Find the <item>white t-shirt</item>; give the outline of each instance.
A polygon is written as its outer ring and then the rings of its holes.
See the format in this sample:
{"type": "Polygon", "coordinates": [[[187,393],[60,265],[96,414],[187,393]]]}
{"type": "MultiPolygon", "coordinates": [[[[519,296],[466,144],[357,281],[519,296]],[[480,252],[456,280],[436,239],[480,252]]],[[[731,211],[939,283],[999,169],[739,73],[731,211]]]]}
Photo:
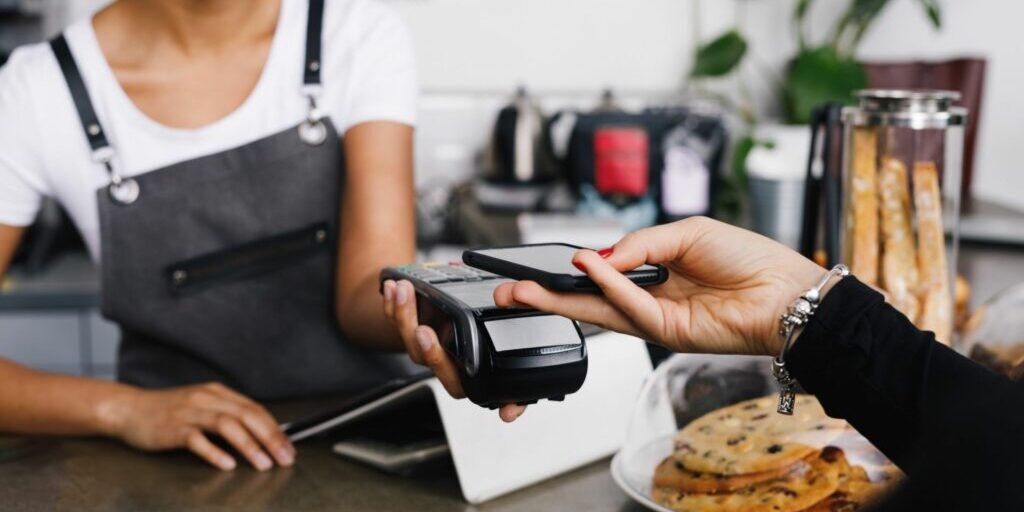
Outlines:
{"type": "MultiPolygon", "coordinates": [[[[262,75],[248,98],[232,113],[199,129],[178,129],[159,124],[140,111],[121,88],[103,56],[89,19],[68,26],[65,34],[104,130],[116,154],[114,163],[123,176],[133,176],[187,160],[240,146],[299,124],[305,117],[308,103],[301,93],[308,2],[304,0],[283,0],[277,27],[262,75]]],[[[19,48],[0,70],[0,224],[24,226],[33,222],[43,196],[53,196],[64,206],[82,234],[93,258],[98,260],[99,235],[96,190],[110,182],[106,170],[94,161],[64,78],[48,44],[42,43],[19,48]]],[[[415,122],[417,90],[412,42],[405,26],[393,10],[373,0],[333,0],[325,3],[321,77],[323,88],[320,106],[341,134],[356,124],[375,120],[394,121],[411,125],[415,122]]]]}

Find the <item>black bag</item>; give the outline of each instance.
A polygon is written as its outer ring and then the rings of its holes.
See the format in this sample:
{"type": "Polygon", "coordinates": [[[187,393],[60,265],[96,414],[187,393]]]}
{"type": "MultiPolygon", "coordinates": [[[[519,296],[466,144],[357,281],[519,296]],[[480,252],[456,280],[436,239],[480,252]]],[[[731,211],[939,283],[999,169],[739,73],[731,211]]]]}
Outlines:
{"type": "MultiPolygon", "coordinates": [[[[653,199],[658,206],[660,223],[694,215],[710,215],[716,191],[720,166],[726,142],[726,133],[721,119],[715,116],[701,115],[682,108],[646,109],[639,113],[612,111],[587,113],[561,112],[550,119],[548,132],[553,134],[559,131],[555,126],[575,118],[561,164],[571,186],[578,195],[587,185],[612,203],[622,208],[648,198],[653,199]],[[684,145],[703,167],[706,177],[701,191],[689,191],[705,199],[702,208],[684,212],[671,208],[672,189],[666,196],[664,188],[667,152],[684,145]]],[[[559,145],[552,140],[553,147],[559,145]]]]}

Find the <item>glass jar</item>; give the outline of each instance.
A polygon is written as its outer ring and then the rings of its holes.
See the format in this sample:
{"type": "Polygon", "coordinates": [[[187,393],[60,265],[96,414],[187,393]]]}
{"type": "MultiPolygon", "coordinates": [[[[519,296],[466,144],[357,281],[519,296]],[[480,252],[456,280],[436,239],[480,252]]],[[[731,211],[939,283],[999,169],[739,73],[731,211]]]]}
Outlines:
{"type": "Polygon", "coordinates": [[[934,332],[939,342],[955,344],[954,319],[956,262],[959,243],[959,224],[963,145],[967,110],[951,105],[960,98],[958,92],[925,90],[873,90],[858,91],[859,105],[842,109],[844,138],[842,173],[842,230],[840,234],[840,258],[860,280],[882,291],[888,301],[922,329],[934,332]]]}

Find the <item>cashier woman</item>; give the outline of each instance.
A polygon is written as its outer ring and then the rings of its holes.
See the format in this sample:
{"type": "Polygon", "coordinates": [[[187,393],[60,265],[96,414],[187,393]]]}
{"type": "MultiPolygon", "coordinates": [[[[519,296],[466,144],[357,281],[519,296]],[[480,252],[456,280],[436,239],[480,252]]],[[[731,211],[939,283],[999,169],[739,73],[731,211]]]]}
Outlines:
{"type": "Polygon", "coordinates": [[[0,71],[0,277],[46,195],[64,206],[102,270],[102,311],[122,328],[116,383],[46,374],[0,360],[0,431],[110,436],[144,450],[187,448],[218,468],[230,469],[243,462],[211,442],[211,434],[224,438],[256,469],[293,464],[295,450],[279,431],[276,420],[253,400],[346,392],[375,385],[403,371],[409,357],[384,352],[405,350],[401,336],[384,314],[377,281],[380,268],[414,260],[412,140],[416,101],[415,71],[410,36],[393,11],[372,0],[118,0],[90,18],[71,25],[56,41],[19,48],[0,71]]]}

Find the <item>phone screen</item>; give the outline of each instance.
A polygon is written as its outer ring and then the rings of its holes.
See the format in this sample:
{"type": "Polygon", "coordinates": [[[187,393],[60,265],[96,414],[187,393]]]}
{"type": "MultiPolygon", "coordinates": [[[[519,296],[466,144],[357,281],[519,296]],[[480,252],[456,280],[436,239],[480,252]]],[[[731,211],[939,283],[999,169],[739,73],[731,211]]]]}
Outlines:
{"type": "MultiPolygon", "coordinates": [[[[553,274],[568,274],[574,276],[581,276],[586,275],[572,264],[572,258],[579,249],[564,245],[552,244],[520,247],[478,250],[477,253],[553,274]]],[[[653,266],[644,264],[633,270],[658,270],[653,266]]]]}

